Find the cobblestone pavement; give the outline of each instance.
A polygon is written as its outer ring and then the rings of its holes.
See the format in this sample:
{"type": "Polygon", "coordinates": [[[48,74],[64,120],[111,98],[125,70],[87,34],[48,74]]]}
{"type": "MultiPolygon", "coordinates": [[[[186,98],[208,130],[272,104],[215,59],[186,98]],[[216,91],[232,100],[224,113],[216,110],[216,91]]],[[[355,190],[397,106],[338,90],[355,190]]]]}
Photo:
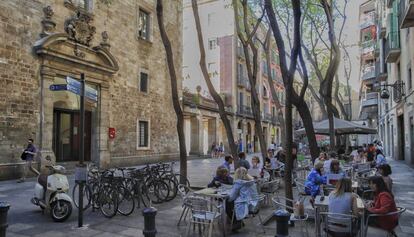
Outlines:
{"type": "MultiPolygon", "coordinates": [[[[7,237],[26,237],[30,236],[39,237],[84,236],[100,236],[104,237],[109,236],[142,236],[143,222],[143,218],[139,209],[128,217],[118,215],[111,219],[108,219],[102,216],[99,211],[93,212],[88,209],[85,213],[84,222],[87,227],[80,229],[76,228],[77,224],[77,210],[75,209],[70,218],[64,223],[54,223],[48,213],[42,214],[40,209],[29,202],[32,195],[35,180],[31,179],[23,183],[18,185],[15,180],[0,182],[0,201],[6,201],[10,203],[11,207],[8,217],[9,226],[7,230],[7,237]]],[[[398,236],[403,237],[414,236],[414,184],[412,181],[414,177],[413,169],[400,162],[394,161],[390,161],[393,171],[392,177],[394,181],[394,191],[398,206],[403,206],[407,208],[400,221],[400,226],[397,230],[398,236]]],[[[181,200],[177,197],[174,201],[155,206],[158,210],[156,218],[157,228],[158,232],[157,236],[185,236],[186,231],[186,227],[185,223],[179,227],[175,226],[181,213],[181,200]]],[[[190,182],[195,186],[205,186],[214,173],[216,167],[222,163],[224,159],[204,159],[202,160],[194,160],[188,161],[188,167],[190,182]]],[[[237,233],[232,233],[231,236],[275,236],[275,223],[271,222],[266,228],[266,233],[262,235],[260,227],[256,225],[258,218],[246,221],[246,227],[237,233]]],[[[290,236],[302,236],[298,225],[290,229],[290,236]]],[[[314,236],[313,221],[306,222],[310,236],[314,236]]],[[[260,212],[263,217],[269,215],[274,208],[268,207],[260,212]]],[[[367,236],[385,236],[375,230],[370,230],[367,236]]],[[[73,176],[68,177],[73,181],[73,176]]],[[[220,236],[218,232],[214,236],[220,236]]],[[[283,193],[283,188],[280,189],[281,193],[283,193]]],[[[197,232],[192,235],[197,236],[197,232]]]]}

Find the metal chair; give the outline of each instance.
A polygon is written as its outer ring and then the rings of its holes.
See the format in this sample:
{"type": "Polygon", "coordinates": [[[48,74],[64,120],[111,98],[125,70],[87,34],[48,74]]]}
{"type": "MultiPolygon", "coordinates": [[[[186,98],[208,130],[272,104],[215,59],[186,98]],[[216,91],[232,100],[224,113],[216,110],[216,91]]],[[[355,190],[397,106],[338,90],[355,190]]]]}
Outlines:
{"type": "MultiPolygon", "coordinates": [[[[187,236],[189,235],[192,223],[194,225],[193,229],[195,229],[195,225],[198,224],[200,234],[205,231],[205,226],[208,226],[208,237],[212,237],[213,227],[214,221],[218,221],[221,217],[221,206],[218,206],[214,203],[208,200],[201,197],[191,196],[186,199],[187,204],[189,207],[191,215],[190,222],[187,229],[187,236]],[[200,227],[203,226],[203,228],[200,227]]],[[[224,223],[222,221],[223,235],[225,231],[224,227],[224,223]]]]}
{"type": "Polygon", "coordinates": [[[300,199],[303,201],[307,198],[305,197],[311,196],[307,194],[305,190],[306,186],[305,185],[305,179],[300,178],[296,178],[294,181],[296,184],[296,188],[298,192],[299,198],[300,199]]]}
{"type": "Polygon", "coordinates": [[[353,215],[347,214],[333,213],[325,212],[321,212],[320,214],[321,218],[324,228],[323,228],[325,233],[327,237],[330,235],[336,234],[336,235],[340,234],[340,236],[356,236],[358,232],[358,217],[353,215]]]}
{"type": "MultiPolygon", "coordinates": [[[[276,196],[272,198],[273,203],[275,204],[277,208],[281,209],[285,209],[286,211],[293,212],[294,210],[294,208],[287,205],[286,202],[291,202],[293,205],[295,202],[296,201],[285,197],[280,196],[276,196]]],[[[309,218],[309,216],[306,212],[305,215],[302,217],[297,217],[292,213],[290,217],[290,221],[293,222],[301,222],[301,230],[302,236],[304,236],[304,232],[303,230],[304,228],[306,232],[306,236],[309,236],[307,223],[306,223],[309,218]]]]}
{"type": "Polygon", "coordinates": [[[265,182],[260,185],[260,192],[264,194],[265,196],[265,202],[266,204],[270,204],[271,197],[275,195],[275,194],[278,190],[280,186],[280,179],[276,179],[269,181],[265,182]]]}
{"type": "Polygon", "coordinates": [[[191,190],[188,186],[181,184],[179,184],[177,188],[178,188],[178,192],[180,196],[182,199],[182,205],[183,209],[181,213],[180,218],[177,224],[178,227],[183,219],[185,220],[188,214],[189,210],[189,206],[187,202],[187,198],[193,195],[193,190],[191,190]]]}
{"type": "MultiPolygon", "coordinates": [[[[388,213],[386,214],[368,214],[367,219],[366,217],[366,222],[364,230],[364,236],[367,236],[369,219],[375,217],[382,217],[396,215],[398,216],[398,220],[399,219],[402,213],[406,211],[406,208],[401,207],[397,207],[397,211],[388,213]]],[[[387,237],[389,236],[393,236],[395,235],[393,231],[394,230],[387,232],[387,237]]],[[[386,231],[385,229],[384,231],[386,231]]]]}
{"type": "MultiPolygon", "coordinates": [[[[265,200],[265,195],[263,194],[258,194],[258,195],[251,198],[250,200],[238,202],[239,201],[234,201],[235,207],[237,203],[243,203],[247,202],[256,201],[258,202],[257,207],[253,210],[249,210],[248,216],[245,218],[252,218],[252,219],[257,216],[258,217],[260,222],[259,223],[261,226],[264,234],[265,232],[263,221],[260,214],[261,203],[265,200]]],[[[234,210],[232,215],[231,222],[231,230],[235,216],[235,214],[234,210]]]]}

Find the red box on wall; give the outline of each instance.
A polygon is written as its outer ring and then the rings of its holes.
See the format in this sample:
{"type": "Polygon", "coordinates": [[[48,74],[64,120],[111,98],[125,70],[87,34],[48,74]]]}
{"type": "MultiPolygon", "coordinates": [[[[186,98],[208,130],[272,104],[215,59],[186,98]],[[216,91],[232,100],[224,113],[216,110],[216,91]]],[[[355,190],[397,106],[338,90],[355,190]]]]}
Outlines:
{"type": "Polygon", "coordinates": [[[114,139],[116,135],[116,131],[115,128],[109,128],[108,135],[110,139],[114,139]]]}

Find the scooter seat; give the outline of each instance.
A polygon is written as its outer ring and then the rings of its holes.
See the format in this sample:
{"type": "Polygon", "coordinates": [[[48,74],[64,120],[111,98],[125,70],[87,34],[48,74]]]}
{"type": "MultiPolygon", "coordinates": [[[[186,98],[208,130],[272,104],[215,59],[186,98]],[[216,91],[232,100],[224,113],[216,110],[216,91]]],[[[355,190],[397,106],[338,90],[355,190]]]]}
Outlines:
{"type": "Polygon", "coordinates": [[[44,174],[40,174],[38,178],[38,182],[44,189],[45,191],[47,188],[47,179],[48,175],[44,174]]]}

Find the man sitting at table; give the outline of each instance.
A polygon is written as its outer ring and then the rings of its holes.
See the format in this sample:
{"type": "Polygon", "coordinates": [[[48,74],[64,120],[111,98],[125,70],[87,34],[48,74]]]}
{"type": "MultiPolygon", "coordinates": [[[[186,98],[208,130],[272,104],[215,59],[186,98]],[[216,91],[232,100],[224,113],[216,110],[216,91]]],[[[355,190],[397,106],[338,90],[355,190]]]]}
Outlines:
{"type": "MultiPolygon", "coordinates": [[[[369,204],[368,212],[376,214],[385,214],[398,211],[395,202],[394,197],[388,189],[382,177],[378,176],[374,176],[369,178],[369,184],[374,193],[374,198],[373,202],[369,204]]],[[[398,214],[393,215],[374,217],[368,218],[368,225],[386,230],[392,234],[392,236],[396,236],[393,230],[398,224],[398,214]]]]}
{"type": "Polygon", "coordinates": [[[233,157],[230,155],[226,155],[225,158],[225,160],[223,164],[221,165],[228,169],[229,172],[231,169],[231,165],[233,162],[233,157]]]}
{"type": "Polygon", "coordinates": [[[330,169],[326,171],[326,175],[328,179],[328,183],[332,184],[334,185],[340,178],[345,177],[345,172],[341,169],[339,160],[335,159],[333,159],[329,168],[330,169]]]}
{"type": "MultiPolygon", "coordinates": [[[[336,184],[336,188],[329,194],[328,201],[328,205],[329,213],[345,214],[347,215],[351,214],[355,216],[359,215],[357,207],[357,195],[352,193],[352,184],[351,179],[347,178],[341,178],[336,184]]],[[[350,220],[342,217],[335,218],[335,215],[330,215],[329,217],[336,221],[334,222],[339,222],[344,221],[344,227],[342,231],[340,225],[334,227],[335,230],[331,230],[328,228],[328,232],[331,236],[340,237],[347,237],[354,236],[357,234],[350,235],[347,231],[346,224],[350,222],[350,220]]],[[[357,232],[357,227],[353,229],[357,232]]]]}
{"type": "Polygon", "coordinates": [[[209,189],[211,187],[215,187],[217,188],[221,186],[222,184],[231,185],[233,184],[233,179],[229,174],[229,170],[223,166],[219,166],[216,171],[216,175],[213,179],[208,185],[209,189]]]}
{"type": "Polygon", "coordinates": [[[232,230],[234,231],[240,229],[242,226],[242,221],[249,213],[249,211],[252,212],[256,211],[258,206],[258,200],[254,198],[258,196],[257,188],[255,182],[244,167],[239,167],[235,172],[234,177],[235,181],[231,191],[229,197],[226,202],[226,212],[229,218],[232,218],[234,211],[234,216],[232,226],[233,226],[232,230]]]}
{"type": "Polygon", "coordinates": [[[238,155],[239,157],[239,166],[242,167],[243,167],[248,170],[249,168],[250,170],[250,165],[248,161],[246,160],[246,156],[244,152],[240,152],[238,155]]]}
{"type": "Polygon", "coordinates": [[[324,170],[323,163],[319,162],[321,163],[316,163],[314,167],[309,174],[305,182],[305,192],[307,195],[311,195],[310,203],[311,202],[312,206],[314,202],[314,198],[318,195],[319,195],[320,190],[320,186],[327,183],[327,181],[326,176],[322,175],[324,170]]]}

